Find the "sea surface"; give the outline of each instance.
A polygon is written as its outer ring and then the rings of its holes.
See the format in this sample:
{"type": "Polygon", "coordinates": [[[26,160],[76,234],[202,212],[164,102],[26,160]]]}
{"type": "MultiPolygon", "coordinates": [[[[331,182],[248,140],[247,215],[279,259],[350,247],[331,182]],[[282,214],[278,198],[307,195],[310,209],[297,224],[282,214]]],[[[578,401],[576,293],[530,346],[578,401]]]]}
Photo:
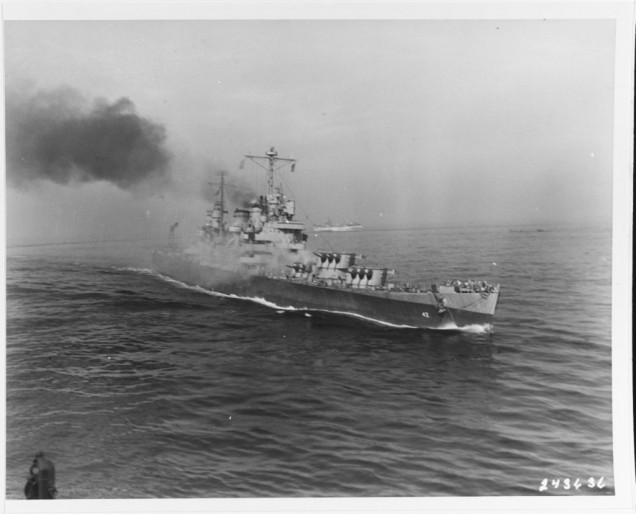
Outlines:
{"type": "Polygon", "coordinates": [[[314,249],[354,251],[367,255],[368,263],[383,263],[398,270],[400,280],[430,283],[451,278],[488,280],[501,283],[501,295],[493,329],[452,332],[390,328],[337,316],[284,312],[251,302],[221,297],[162,278],[151,269],[154,241],[71,244],[8,248],[6,279],[6,498],[20,500],[35,451],[42,450],[56,465],[59,499],[124,498],[193,498],[574,495],[614,495],[611,393],[611,229],[600,227],[494,227],[372,231],[325,234],[310,241],[314,249]]]}

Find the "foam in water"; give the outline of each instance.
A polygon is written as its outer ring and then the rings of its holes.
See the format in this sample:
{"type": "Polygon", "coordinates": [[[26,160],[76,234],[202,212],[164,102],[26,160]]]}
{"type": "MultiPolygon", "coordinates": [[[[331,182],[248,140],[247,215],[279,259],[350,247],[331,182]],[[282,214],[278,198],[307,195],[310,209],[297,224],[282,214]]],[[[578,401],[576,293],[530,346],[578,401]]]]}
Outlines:
{"type": "Polygon", "coordinates": [[[115,268],[116,270],[121,271],[132,272],[146,275],[159,276],[159,275],[156,271],[146,268],[128,267],[124,267],[122,268],[115,268]]]}
{"type": "Polygon", "coordinates": [[[461,330],[468,333],[481,334],[489,334],[493,332],[493,325],[488,323],[481,325],[477,324],[469,325],[459,328],[461,330]]]}

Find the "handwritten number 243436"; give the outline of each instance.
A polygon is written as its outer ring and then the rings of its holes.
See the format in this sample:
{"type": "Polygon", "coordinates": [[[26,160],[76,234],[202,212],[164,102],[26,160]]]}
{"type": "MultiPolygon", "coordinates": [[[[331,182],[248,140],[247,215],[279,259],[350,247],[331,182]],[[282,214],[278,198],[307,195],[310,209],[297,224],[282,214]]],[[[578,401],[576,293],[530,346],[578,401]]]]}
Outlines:
{"type": "Polygon", "coordinates": [[[567,490],[571,489],[578,490],[584,485],[591,489],[594,488],[603,489],[605,486],[604,477],[600,477],[598,480],[590,476],[584,483],[578,478],[571,480],[570,478],[560,479],[554,479],[550,480],[546,478],[542,479],[539,491],[545,491],[549,489],[562,489],[567,490]]]}

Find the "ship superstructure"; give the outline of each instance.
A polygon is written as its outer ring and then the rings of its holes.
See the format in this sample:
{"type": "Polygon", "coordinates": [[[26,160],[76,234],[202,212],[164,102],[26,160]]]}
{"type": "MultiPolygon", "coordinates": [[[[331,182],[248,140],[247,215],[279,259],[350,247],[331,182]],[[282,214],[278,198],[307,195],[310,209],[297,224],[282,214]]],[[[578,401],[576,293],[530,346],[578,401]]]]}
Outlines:
{"type": "Polygon", "coordinates": [[[481,280],[451,280],[428,287],[402,284],[394,280],[395,271],[389,267],[365,265],[362,256],[351,252],[308,250],[304,223],[294,219],[296,212],[295,202],[283,194],[282,185],[275,185],[275,172],[285,166],[295,169],[296,159],[281,158],[273,146],[265,155],[245,155],[249,159],[266,170],[267,176],[267,191],[249,204],[235,208],[231,221],[226,219],[223,173],[221,178],[219,199],[208,212],[205,224],[200,229],[200,242],[186,251],[160,250],[153,254],[154,266],[159,273],[187,284],[199,286],[220,293],[264,302],[282,309],[317,310],[359,317],[383,324],[421,328],[458,328],[470,325],[491,325],[497,303],[500,287],[481,280]]]}

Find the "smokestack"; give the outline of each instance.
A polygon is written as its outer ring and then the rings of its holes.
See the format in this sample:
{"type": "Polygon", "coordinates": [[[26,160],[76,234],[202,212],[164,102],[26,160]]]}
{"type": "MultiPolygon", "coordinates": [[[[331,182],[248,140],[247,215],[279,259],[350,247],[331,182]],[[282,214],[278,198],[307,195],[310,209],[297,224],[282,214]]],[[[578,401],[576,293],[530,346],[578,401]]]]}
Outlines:
{"type": "Polygon", "coordinates": [[[71,88],[65,87],[49,91],[41,91],[30,97],[14,92],[7,91],[7,107],[6,111],[7,179],[9,184],[18,187],[26,187],[31,181],[46,180],[58,183],[108,181],[123,189],[129,189],[150,178],[165,176],[171,156],[165,147],[166,132],[163,126],[138,115],[134,105],[128,98],[122,98],[112,103],[102,100],[95,101],[91,109],[87,109],[87,103],[80,93],[71,88]]]}

